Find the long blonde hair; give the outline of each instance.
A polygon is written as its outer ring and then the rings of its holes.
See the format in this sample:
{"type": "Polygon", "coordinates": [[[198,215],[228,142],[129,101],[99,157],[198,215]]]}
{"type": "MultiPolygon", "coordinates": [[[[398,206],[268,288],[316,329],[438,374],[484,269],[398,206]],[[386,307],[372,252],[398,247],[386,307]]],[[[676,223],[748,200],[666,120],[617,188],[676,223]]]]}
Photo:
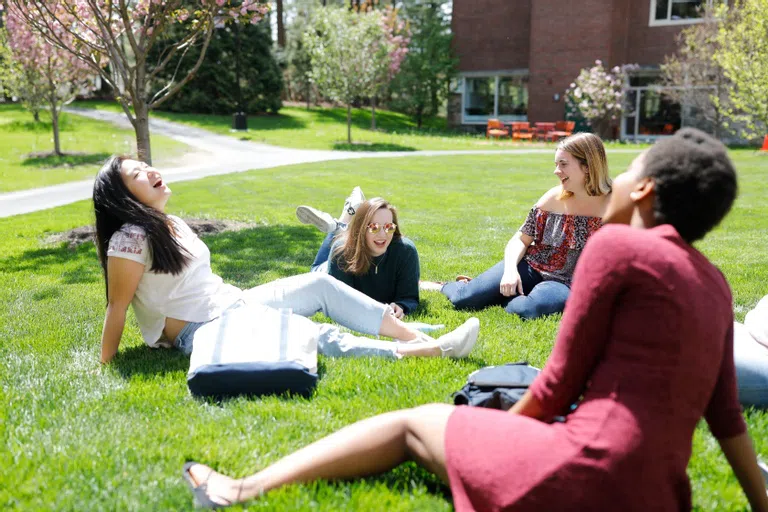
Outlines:
{"type": "MultiPolygon", "coordinates": [[[[612,184],[609,174],[607,159],[605,149],[601,139],[594,134],[581,132],[571,135],[560,142],[557,149],[566,151],[574,157],[579,163],[587,168],[584,185],[588,196],[594,196],[606,195],[611,192],[612,184]]],[[[573,196],[572,192],[562,190],[558,197],[559,201],[573,196]]]]}
{"type": "Polygon", "coordinates": [[[367,228],[376,212],[386,207],[392,214],[393,221],[397,226],[392,241],[396,241],[402,237],[398,221],[396,208],[383,198],[377,197],[363,202],[357,209],[352,221],[345,231],[338,235],[336,239],[342,242],[335,245],[331,255],[331,259],[336,259],[339,267],[342,271],[358,276],[365,275],[371,267],[373,257],[366,244],[366,236],[367,228]]]}

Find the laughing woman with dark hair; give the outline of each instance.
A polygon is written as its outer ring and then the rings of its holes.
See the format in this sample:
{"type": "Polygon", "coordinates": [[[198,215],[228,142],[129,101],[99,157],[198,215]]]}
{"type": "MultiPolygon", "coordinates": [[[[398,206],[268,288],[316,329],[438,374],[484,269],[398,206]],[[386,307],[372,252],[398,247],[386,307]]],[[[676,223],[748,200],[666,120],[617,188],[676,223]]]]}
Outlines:
{"type": "Polygon", "coordinates": [[[768,498],[737,398],[733,358],[733,318],[730,289],[722,273],[690,244],[710,231],[729,210],[736,195],[736,175],[722,144],[701,132],[687,129],[659,143],[634,161],[629,170],[615,179],[612,196],[603,219],[607,225],[589,240],[576,268],[572,289],[552,353],[540,375],[510,412],[437,404],[383,414],[351,425],[278,461],[251,476],[236,481],[200,464],[188,463],[182,471],[200,504],[215,507],[258,497],[284,485],[321,479],[347,479],[385,472],[408,460],[415,461],[450,484],[455,510],[677,511],[691,509],[691,490],[686,468],[691,455],[693,434],[701,417],[705,418],[754,510],[768,512],[768,498]],[[564,414],[563,422],[551,421],[564,414]]]}
{"type": "Polygon", "coordinates": [[[209,250],[182,219],[164,212],[171,192],[158,171],[145,163],[125,157],[111,157],[95,179],[93,198],[96,221],[97,248],[106,283],[107,307],[101,341],[101,362],[108,362],[116,355],[124,329],[127,307],[132,304],[144,341],[151,347],[174,347],[191,354],[196,330],[205,323],[218,321],[224,311],[250,303],[276,308],[290,308],[298,315],[307,317],[321,311],[345,327],[368,334],[392,337],[401,342],[391,342],[344,333],[331,324],[317,324],[318,352],[331,356],[376,356],[398,359],[404,356],[436,357],[466,357],[477,339],[479,320],[471,318],[457,329],[435,340],[405,324],[395,317],[390,306],[376,301],[326,274],[310,273],[278,280],[247,290],[226,284],[211,270],[209,250]]]}

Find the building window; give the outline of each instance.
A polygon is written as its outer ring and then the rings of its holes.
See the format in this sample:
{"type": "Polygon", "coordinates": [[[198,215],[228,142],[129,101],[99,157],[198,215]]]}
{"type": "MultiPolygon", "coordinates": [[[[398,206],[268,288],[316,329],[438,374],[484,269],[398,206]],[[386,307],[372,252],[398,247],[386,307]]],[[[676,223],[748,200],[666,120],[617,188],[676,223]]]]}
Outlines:
{"type": "Polygon", "coordinates": [[[681,111],[680,105],[664,93],[665,89],[654,84],[658,79],[658,73],[647,73],[630,77],[629,86],[626,97],[626,106],[624,110],[621,129],[622,139],[641,140],[653,139],[659,136],[669,136],[682,127],[681,111]]]}
{"type": "Polygon", "coordinates": [[[664,25],[696,23],[701,21],[706,7],[712,7],[721,0],[651,0],[650,13],[650,25],[664,25]]]}
{"type": "Polygon", "coordinates": [[[498,108],[497,115],[503,119],[507,116],[527,116],[528,94],[526,77],[499,77],[498,84],[498,108]]]}
{"type": "Polygon", "coordinates": [[[462,124],[484,124],[491,118],[497,118],[503,121],[526,121],[528,104],[527,73],[506,72],[502,74],[487,76],[464,76],[462,124]]]}
{"type": "Polygon", "coordinates": [[[494,115],[494,85],[495,79],[492,77],[480,77],[476,78],[465,78],[465,90],[464,113],[466,117],[486,117],[494,115]]]}

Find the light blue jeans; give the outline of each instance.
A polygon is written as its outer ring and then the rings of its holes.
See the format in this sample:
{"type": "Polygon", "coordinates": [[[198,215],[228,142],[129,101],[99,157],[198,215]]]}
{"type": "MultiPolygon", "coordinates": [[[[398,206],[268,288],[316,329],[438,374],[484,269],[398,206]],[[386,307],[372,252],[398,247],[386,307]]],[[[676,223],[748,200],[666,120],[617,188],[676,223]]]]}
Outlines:
{"type": "MultiPolygon", "coordinates": [[[[243,291],[243,300],[247,303],[257,303],[277,309],[291,309],[293,313],[306,317],[322,312],[337,323],[352,330],[372,335],[378,335],[384,315],[391,314],[390,307],[376,301],[327,274],[314,272],[281,279],[243,291]]],[[[368,356],[392,358],[399,358],[396,343],[359,336],[341,331],[338,327],[330,324],[318,324],[318,352],[329,357],[364,357],[368,356]]],[[[194,332],[204,323],[188,323],[182,330],[174,343],[176,347],[189,355],[192,351],[194,332]]],[[[240,302],[230,307],[239,307],[240,302]]]]}
{"type": "Polygon", "coordinates": [[[752,337],[747,329],[743,324],[735,323],[734,328],[734,360],[737,376],[739,400],[743,405],[764,408],[768,407],[768,348],[760,343],[752,337]]]}

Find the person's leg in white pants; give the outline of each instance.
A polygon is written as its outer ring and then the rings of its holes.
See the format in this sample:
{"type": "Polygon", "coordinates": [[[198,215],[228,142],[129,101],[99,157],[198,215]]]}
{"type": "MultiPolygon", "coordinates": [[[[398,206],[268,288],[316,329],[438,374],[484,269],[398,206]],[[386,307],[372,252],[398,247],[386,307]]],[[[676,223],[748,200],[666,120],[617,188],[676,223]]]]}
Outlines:
{"type": "Polygon", "coordinates": [[[736,369],[739,399],[743,405],[764,408],[768,407],[768,348],[761,344],[751,336],[745,326],[737,322],[734,326],[734,362],[736,369]]]}

